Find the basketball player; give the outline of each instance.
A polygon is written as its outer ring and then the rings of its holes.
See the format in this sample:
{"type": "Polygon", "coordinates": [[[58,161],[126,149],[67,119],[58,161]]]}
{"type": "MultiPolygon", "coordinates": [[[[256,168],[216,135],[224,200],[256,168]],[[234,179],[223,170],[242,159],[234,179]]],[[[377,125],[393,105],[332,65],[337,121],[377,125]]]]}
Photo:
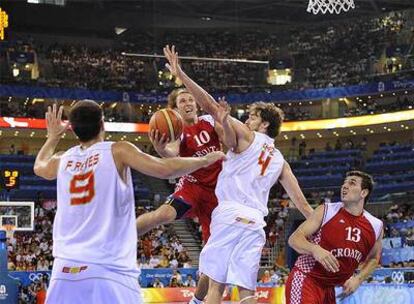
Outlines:
{"type": "MultiPolygon", "coordinates": [[[[202,238],[205,243],[210,235],[209,228],[212,210],[217,206],[217,199],[214,193],[218,175],[221,170],[222,165],[220,161],[205,168],[202,168],[188,175],[182,177],[179,181],[174,192],[165,204],[153,212],[147,213],[139,217],[137,223],[139,233],[142,234],[159,225],[171,222],[182,217],[198,217],[202,228],[202,238]],[[152,217],[158,221],[151,221],[152,217]]],[[[177,111],[183,119],[184,124],[183,133],[180,139],[172,142],[165,141],[165,134],[159,134],[157,130],[150,133],[150,139],[156,151],[161,157],[166,158],[179,156],[184,157],[192,156],[197,157],[206,155],[211,152],[221,150],[220,137],[223,132],[220,124],[215,123],[213,118],[209,115],[198,116],[198,110],[196,102],[191,94],[185,88],[174,90],[168,97],[168,107],[177,111]]]]}
{"type": "Polygon", "coordinates": [[[85,100],[77,103],[72,109],[69,120],[73,131],[79,140],[79,145],[74,147],[63,153],[54,154],[60,138],[69,125],[61,123],[63,108],[49,107],[46,114],[48,138],[37,156],[34,166],[35,174],[46,179],[57,179],[57,210],[54,222],[53,235],[53,248],[54,262],[51,280],[47,296],[47,303],[141,303],[138,277],[136,244],[137,236],[135,221],[135,202],[130,168],[158,178],[169,178],[183,175],[213,163],[223,158],[222,152],[215,152],[199,158],[179,158],[161,159],[145,154],[128,142],[105,142],[103,115],[101,108],[93,101],[85,100]]]}
{"type": "MultiPolygon", "coordinates": [[[[205,245],[210,235],[211,213],[217,205],[217,199],[214,193],[218,176],[223,164],[219,161],[207,167],[202,168],[188,175],[182,177],[177,184],[175,191],[163,205],[156,210],[140,216],[137,220],[137,230],[141,235],[159,225],[169,223],[177,219],[198,217],[202,230],[202,240],[205,245]]],[[[177,111],[183,119],[184,125],[182,137],[174,142],[166,142],[165,136],[153,131],[150,135],[150,139],[157,153],[164,158],[180,156],[185,157],[192,156],[197,157],[206,155],[214,151],[220,151],[223,131],[221,125],[215,122],[213,118],[209,115],[197,116],[197,105],[193,96],[185,89],[176,89],[168,97],[168,107],[177,111]]],[[[190,303],[198,304],[205,298],[208,288],[208,277],[201,274],[194,296],[190,303]]]]}
{"type": "Polygon", "coordinates": [[[354,292],[359,286],[375,269],[379,263],[381,251],[381,242],[383,234],[383,225],[381,221],[364,210],[364,206],[368,200],[373,188],[373,181],[370,175],[359,171],[349,171],[341,189],[341,202],[335,203],[328,203],[318,207],[312,215],[289,237],[289,245],[301,254],[290,274],[286,286],[286,304],[303,304],[307,303],[324,304],[336,304],[334,286],[343,285],[343,293],[338,297],[343,298],[354,292]],[[354,276],[354,271],[363,263],[360,273],[354,276]]]}
{"type": "Polygon", "coordinates": [[[223,126],[224,136],[224,143],[230,148],[217,182],[216,193],[219,204],[212,214],[211,235],[200,256],[200,271],[206,274],[210,278],[207,299],[207,303],[220,303],[225,284],[233,284],[239,287],[241,302],[246,303],[256,303],[254,294],[262,249],[265,243],[264,218],[268,213],[267,204],[270,188],[278,181],[282,184],[296,206],[308,218],[313,210],[307,202],[290,167],[274,144],[274,139],[279,133],[283,118],[283,112],[273,104],[259,102],[251,105],[249,118],[245,124],[229,116],[228,108],[222,103],[217,103],[211,96],[184,73],[178,62],[178,56],[174,48],[164,47],[164,53],[169,62],[167,66],[173,75],[180,78],[200,106],[223,126]]]}

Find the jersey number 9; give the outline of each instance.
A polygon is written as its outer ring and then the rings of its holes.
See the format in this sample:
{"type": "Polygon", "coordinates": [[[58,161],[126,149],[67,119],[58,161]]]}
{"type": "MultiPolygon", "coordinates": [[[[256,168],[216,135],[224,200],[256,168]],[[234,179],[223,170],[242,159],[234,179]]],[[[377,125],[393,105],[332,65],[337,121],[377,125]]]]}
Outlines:
{"type": "Polygon", "coordinates": [[[81,205],[89,203],[93,199],[95,194],[94,175],[94,171],[90,171],[83,174],[74,175],[70,183],[70,192],[72,195],[70,205],[81,205]]]}

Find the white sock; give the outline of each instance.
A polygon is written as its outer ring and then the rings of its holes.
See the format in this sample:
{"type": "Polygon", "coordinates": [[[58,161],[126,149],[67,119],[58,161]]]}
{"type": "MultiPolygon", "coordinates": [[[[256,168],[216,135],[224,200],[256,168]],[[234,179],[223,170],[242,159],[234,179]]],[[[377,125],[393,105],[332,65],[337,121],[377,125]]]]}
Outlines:
{"type": "Polygon", "coordinates": [[[198,299],[194,296],[193,296],[189,303],[190,304],[202,304],[203,302],[203,301],[198,299]]]}

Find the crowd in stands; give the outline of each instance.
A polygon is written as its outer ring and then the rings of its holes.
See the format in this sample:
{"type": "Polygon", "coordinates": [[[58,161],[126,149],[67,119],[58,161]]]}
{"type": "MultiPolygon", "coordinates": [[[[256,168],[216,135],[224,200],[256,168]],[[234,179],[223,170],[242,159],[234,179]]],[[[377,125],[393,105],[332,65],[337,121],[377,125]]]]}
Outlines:
{"type": "MultiPolygon", "coordinates": [[[[51,270],[53,265],[52,246],[52,229],[55,212],[55,207],[46,209],[41,206],[41,202],[37,202],[35,209],[35,215],[34,232],[16,232],[13,237],[8,242],[8,251],[9,255],[8,264],[9,271],[46,271],[51,270]]],[[[173,230],[170,226],[161,226],[148,233],[138,240],[138,245],[137,264],[142,268],[191,268],[191,260],[182,244],[173,230]]],[[[139,215],[149,211],[150,208],[137,207],[136,213],[139,215]]],[[[48,201],[48,207],[56,205],[48,201]]]]}
{"type": "Polygon", "coordinates": [[[63,87],[86,88],[90,88],[102,90],[118,89],[125,90],[135,90],[139,91],[154,86],[157,82],[156,74],[151,66],[136,58],[123,56],[121,53],[114,50],[100,50],[84,47],[57,45],[52,45],[48,49],[45,55],[52,65],[53,69],[53,78],[41,79],[48,85],[63,87]]]}
{"type": "MultiPolygon", "coordinates": [[[[384,250],[390,251],[393,258],[387,259],[387,263],[383,263],[383,267],[394,268],[414,268],[414,260],[413,255],[408,253],[414,251],[414,206],[411,204],[395,204],[390,207],[383,218],[384,226],[384,233],[383,246],[384,250]]],[[[405,281],[414,282],[414,274],[405,276],[405,281]]]]}
{"type": "Polygon", "coordinates": [[[341,23],[327,28],[323,31],[319,32],[314,32],[300,31],[296,35],[292,35],[294,42],[289,45],[298,49],[300,56],[296,56],[296,63],[302,70],[304,78],[303,87],[319,88],[326,87],[366,83],[373,75],[386,73],[390,73],[383,64],[380,63],[380,59],[384,52],[385,47],[392,45],[403,28],[406,21],[402,14],[396,13],[391,16],[361,20],[355,20],[351,23],[341,23]],[[396,27],[397,22],[400,26],[396,27]]]}
{"type": "Polygon", "coordinates": [[[402,222],[401,223],[414,221],[414,206],[406,204],[402,205],[395,205],[391,207],[386,215],[383,220],[387,224],[384,228],[384,237],[387,238],[402,237],[402,242],[403,246],[414,246],[414,227],[405,227],[397,228],[390,224],[402,222]]]}
{"type": "Polygon", "coordinates": [[[167,229],[165,226],[160,226],[138,240],[138,264],[142,269],[165,268],[192,268],[191,260],[182,244],[171,228],[167,229]]]}
{"type": "MultiPolygon", "coordinates": [[[[160,33],[154,44],[154,37],[138,32],[133,41],[126,41],[114,49],[62,44],[37,45],[34,41],[32,46],[36,51],[41,63],[38,84],[50,86],[81,88],[100,90],[130,90],[139,92],[169,88],[174,85],[164,67],[164,61],[157,58],[129,57],[121,55],[122,51],[145,54],[162,54],[162,47],[166,44],[176,44],[182,56],[249,59],[277,61],[280,54],[287,58],[283,68],[290,68],[294,70],[294,81],[287,87],[296,89],[329,87],[365,83],[376,75],[397,72],[402,69],[410,69],[409,60],[404,67],[401,63],[390,69],[384,54],[387,47],[397,47],[396,42],[399,35],[406,27],[407,17],[402,13],[394,13],[373,18],[353,20],[304,29],[292,27],[287,33],[279,34],[256,31],[235,33],[227,31],[216,31],[204,33],[184,33],[168,32],[160,33]]],[[[267,65],[229,61],[183,60],[183,64],[186,71],[202,85],[212,91],[242,91],[261,90],[271,87],[266,83],[267,65]]],[[[13,81],[23,79],[16,77],[13,81]]]]}

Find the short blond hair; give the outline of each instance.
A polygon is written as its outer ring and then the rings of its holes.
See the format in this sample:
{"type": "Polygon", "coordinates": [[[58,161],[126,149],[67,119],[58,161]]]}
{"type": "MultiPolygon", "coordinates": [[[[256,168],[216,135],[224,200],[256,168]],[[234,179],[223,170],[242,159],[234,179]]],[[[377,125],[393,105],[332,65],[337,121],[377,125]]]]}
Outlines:
{"type": "Polygon", "coordinates": [[[257,115],[261,117],[262,121],[269,122],[269,127],[268,125],[266,134],[273,138],[277,137],[280,133],[281,128],[284,118],[284,114],[282,110],[274,104],[272,103],[259,102],[255,102],[249,106],[249,113],[257,115]]]}
{"type": "Polygon", "coordinates": [[[174,90],[168,95],[167,104],[168,108],[173,109],[177,108],[177,103],[176,105],[177,97],[181,94],[185,93],[192,94],[185,88],[179,88],[174,90]]]}

